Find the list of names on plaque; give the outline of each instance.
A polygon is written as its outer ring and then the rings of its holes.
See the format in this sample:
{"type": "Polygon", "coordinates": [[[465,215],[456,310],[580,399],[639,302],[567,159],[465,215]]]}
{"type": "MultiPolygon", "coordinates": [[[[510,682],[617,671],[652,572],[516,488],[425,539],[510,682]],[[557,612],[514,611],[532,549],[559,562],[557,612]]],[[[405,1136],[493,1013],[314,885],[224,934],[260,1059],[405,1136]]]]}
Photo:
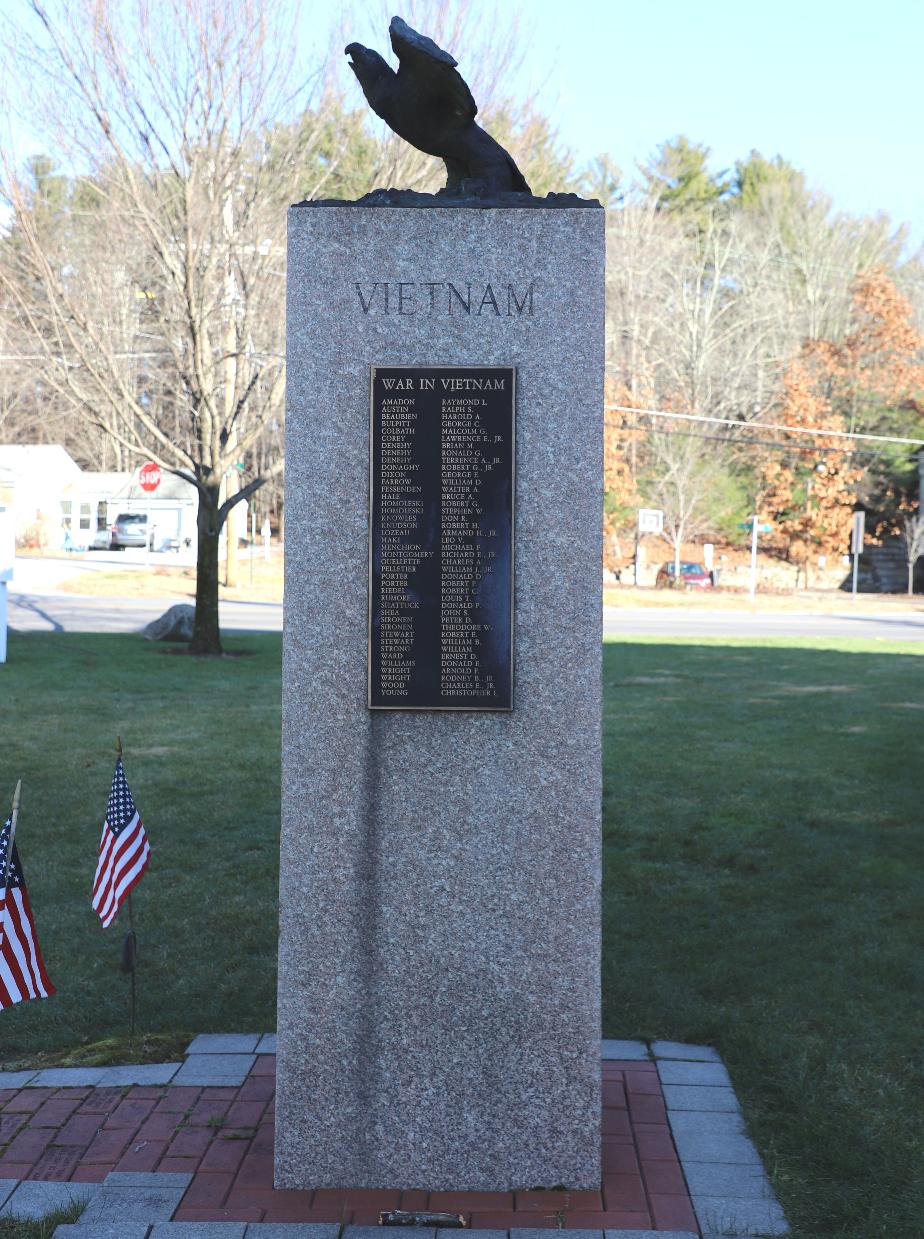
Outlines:
{"type": "Polygon", "coordinates": [[[382,709],[447,709],[510,710],[512,706],[512,612],[515,374],[513,367],[372,367],[371,460],[369,708],[382,709]]]}

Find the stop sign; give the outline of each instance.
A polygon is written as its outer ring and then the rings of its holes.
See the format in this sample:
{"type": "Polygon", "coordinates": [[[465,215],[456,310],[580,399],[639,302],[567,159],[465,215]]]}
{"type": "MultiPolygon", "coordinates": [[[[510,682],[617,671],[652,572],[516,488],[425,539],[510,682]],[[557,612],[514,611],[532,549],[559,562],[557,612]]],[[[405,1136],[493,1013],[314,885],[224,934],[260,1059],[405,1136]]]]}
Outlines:
{"type": "Polygon", "coordinates": [[[139,483],[142,489],[147,492],[153,492],[159,487],[161,480],[161,469],[155,462],[147,462],[141,468],[139,474],[139,483]]]}

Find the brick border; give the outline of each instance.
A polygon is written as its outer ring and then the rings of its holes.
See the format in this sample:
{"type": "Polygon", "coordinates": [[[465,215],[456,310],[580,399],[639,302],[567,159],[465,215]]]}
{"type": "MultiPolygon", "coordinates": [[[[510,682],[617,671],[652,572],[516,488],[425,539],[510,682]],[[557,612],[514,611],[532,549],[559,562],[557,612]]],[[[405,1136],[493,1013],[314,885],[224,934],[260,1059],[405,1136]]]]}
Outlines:
{"type": "MultiPolygon", "coordinates": [[[[705,1238],[787,1235],[790,1230],[745,1124],[728,1072],[714,1048],[674,1042],[602,1041],[603,1109],[603,1180],[600,1193],[523,1192],[519,1193],[283,1192],[272,1188],[272,1143],[235,1148],[211,1143],[208,1125],[190,1128],[188,1154],[154,1157],[163,1170],[107,1172],[122,1150],[95,1150],[103,1173],[86,1182],[75,1167],[65,1167],[66,1149],[42,1147],[40,1178],[0,1179],[0,1215],[19,1210],[35,1216],[81,1193],[89,1202],[79,1225],[57,1228],[62,1239],[111,1239],[116,1228],[120,1239],[241,1239],[334,1239],[344,1217],[343,1239],[381,1239],[382,1230],[372,1226],[381,1207],[457,1209],[471,1216],[473,1239],[536,1239],[543,1230],[563,1224],[582,1239],[699,1239],[692,1226],[705,1238]],[[312,1221],[302,1221],[307,1204],[311,1200],[312,1221]],[[279,1221],[261,1221],[267,1207],[279,1221]],[[233,1153],[234,1166],[217,1165],[233,1153]],[[45,1179],[47,1173],[65,1174],[63,1179],[45,1179]],[[208,1165],[199,1165],[209,1143],[208,1165]],[[322,1216],[329,1195],[330,1217],[322,1216]],[[60,1167],[44,1164],[57,1157],[60,1167]]],[[[236,1097],[247,1081],[270,1087],[276,1046],[274,1034],[202,1034],[190,1044],[184,1062],[97,1069],[54,1069],[0,1074],[0,1090],[44,1089],[12,1112],[26,1109],[45,1121],[24,1131],[23,1160],[31,1162],[45,1131],[61,1131],[87,1122],[85,1098],[128,1088],[153,1098],[166,1084],[177,1091],[172,1101],[236,1097]],[[73,1100],[57,1091],[74,1089],[73,1100]]],[[[119,1143],[118,1131],[107,1124],[94,1139],[119,1143]]],[[[450,1232],[421,1231],[416,1239],[452,1239],[450,1232]]],[[[130,1097],[118,1107],[131,1109],[130,1097]]]]}

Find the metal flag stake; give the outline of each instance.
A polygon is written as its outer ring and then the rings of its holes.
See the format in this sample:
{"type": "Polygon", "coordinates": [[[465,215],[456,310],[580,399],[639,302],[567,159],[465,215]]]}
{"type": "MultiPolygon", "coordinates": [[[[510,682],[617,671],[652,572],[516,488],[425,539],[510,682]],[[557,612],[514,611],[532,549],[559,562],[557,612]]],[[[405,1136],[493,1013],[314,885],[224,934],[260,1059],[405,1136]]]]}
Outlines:
{"type": "MultiPolygon", "coordinates": [[[[129,928],[123,940],[120,954],[119,967],[121,972],[128,975],[130,979],[130,1041],[134,1042],[136,1022],[136,976],[137,938],[134,926],[133,914],[132,893],[128,892],[127,901],[129,928]]],[[[117,734],[115,748],[117,760],[121,762],[123,754],[121,739],[117,734]]]]}

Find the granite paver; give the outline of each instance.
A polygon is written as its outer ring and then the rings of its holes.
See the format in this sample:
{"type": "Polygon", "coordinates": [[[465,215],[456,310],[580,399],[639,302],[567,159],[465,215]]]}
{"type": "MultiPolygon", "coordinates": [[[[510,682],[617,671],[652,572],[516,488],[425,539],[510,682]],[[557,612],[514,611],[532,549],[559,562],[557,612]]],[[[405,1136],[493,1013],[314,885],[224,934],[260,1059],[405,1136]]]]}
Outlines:
{"type": "Polygon", "coordinates": [[[11,1216],[33,1219],[40,1218],[52,1211],[66,1206],[75,1201],[86,1201],[91,1203],[100,1191],[99,1185],[72,1181],[61,1182],[40,1180],[26,1180],[19,1183],[0,1208],[0,1217],[11,1216]]]}
{"type": "Polygon", "coordinates": [[[730,1163],[716,1163],[689,1161],[683,1167],[690,1192],[695,1196],[752,1199],[775,1199],[771,1185],[762,1166],[730,1163]]]}
{"type": "Polygon", "coordinates": [[[189,1054],[171,1082],[178,1086],[207,1085],[211,1086],[220,1085],[234,1086],[242,1084],[247,1077],[256,1060],[254,1053],[224,1053],[214,1052],[205,1054],[189,1054]]]}
{"type": "Polygon", "coordinates": [[[103,1074],[98,1082],[100,1086],[141,1085],[169,1084],[183,1065],[178,1062],[163,1063],[117,1066],[104,1069],[103,1074]]]}
{"type": "MultiPolygon", "coordinates": [[[[650,1231],[605,1229],[604,1233],[605,1239],[653,1239],[652,1232],[650,1231]]],[[[683,1231],[658,1231],[654,1237],[654,1239],[699,1239],[697,1232],[683,1231]]]]}
{"type": "Polygon", "coordinates": [[[789,1228],[782,1210],[777,1201],[749,1200],[702,1196],[694,1198],[694,1205],[704,1239],[727,1239],[731,1237],[788,1235],[789,1228]]]}
{"type": "Polygon", "coordinates": [[[186,1051],[187,1056],[201,1054],[250,1054],[255,1052],[257,1046],[261,1039],[261,1034],[248,1034],[233,1033],[229,1034],[200,1034],[191,1042],[186,1051]]]}
{"type": "Polygon", "coordinates": [[[0,1206],[2,1206],[19,1184],[20,1180],[16,1179],[0,1179],[0,1206]]]}
{"type": "Polygon", "coordinates": [[[114,1188],[148,1188],[155,1187],[187,1189],[192,1180],[192,1175],[184,1173],[175,1173],[111,1172],[106,1179],[106,1186],[114,1188]]]}
{"type": "Polygon", "coordinates": [[[739,1112],[740,1108],[733,1089],[720,1086],[711,1086],[663,1084],[663,1092],[668,1111],[718,1111],[739,1112]]]}
{"type": "MultiPolygon", "coordinates": [[[[471,1228],[466,1231],[466,1239],[506,1239],[508,1232],[504,1230],[480,1229],[471,1228]]],[[[437,1228],[437,1239],[458,1239],[458,1228],[437,1228]]],[[[262,1239],[256,1235],[254,1239],[262,1239]]]]}
{"type": "Polygon", "coordinates": [[[30,1082],[31,1087],[47,1087],[52,1088],[94,1086],[98,1085],[105,1071],[110,1069],[82,1067],[75,1068],[47,1068],[38,1072],[30,1082]]]}
{"type": "MultiPolygon", "coordinates": [[[[382,1239],[382,1230],[379,1226],[367,1225],[351,1225],[346,1228],[344,1239],[382,1239]]],[[[414,1227],[414,1239],[435,1239],[436,1232],[435,1228],[414,1227]]]]}
{"type": "MultiPolygon", "coordinates": [[[[548,1239],[548,1230],[544,1228],[517,1228],[518,1239],[548,1239]]],[[[569,1239],[600,1239],[601,1229],[568,1229],[569,1239]]]]}
{"type": "Polygon", "coordinates": [[[227,1222],[172,1222],[156,1225],[151,1233],[150,1239],[244,1239],[247,1224],[227,1222]]]}
{"type": "MultiPolygon", "coordinates": [[[[340,1229],[337,1224],[315,1223],[294,1223],[273,1222],[269,1223],[249,1223],[245,1234],[251,1239],[337,1239],[340,1229]]],[[[470,1236],[478,1232],[468,1232],[470,1236]]]]}
{"type": "Polygon", "coordinates": [[[756,1148],[746,1135],[723,1131],[712,1132],[699,1130],[691,1132],[674,1134],[674,1140],[682,1162],[692,1161],[762,1165],[756,1148]]]}
{"type": "Polygon", "coordinates": [[[731,1087],[731,1081],[726,1068],[722,1063],[692,1062],[659,1059],[657,1063],[657,1068],[662,1084],[672,1084],[731,1087]]]}
{"type": "Polygon", "coordinates": [[[87,1225],[79,1223],[75,1224],[62,1224],[56,1228],[53,1239],[146,1239],[149,1229],[147,1223],[132,1223],[112,1222],[87,1225]]]}
{"type": "Polygon", "coordinates": [[[724,1133],[745,1134],[745,1127],[743,1118],[739,1112],[721,1111],[700,1111],[680,1110],[670,1112],[670,1124],[675,1136],[679,1133],[688,1134],[702,1134],[724,1133]]]}
{"type": "Polygon", "coordinates": [[[644,1042],[629,1040],[603,1039],[602,1044],[602,1060],[650,1060],[650,1054],[647,1046],[644,1042]]]}
{"type": "Polygon", "coordinates": [[[255,1052],[258,1054],[276,1054],[277,1050],[277,1033],[266,1033],[261,1036],[255,1052]]]}
{"type": "Polygon", "coordinates": [[[25,1086],[38,1074],[36,1070],[28,1070],[24,1071],[6,1071],[0,1072],[0,1089],[19,1089],[25,1086]]]}
{"type": "Polygon", "coordinates": [[[627,1230],[621,1229],[617,1230],[607,1229],[604,1232],[605,1239],[699,1239],[697,1232],[685,1231],[658,1231],[653,1238],[652,1231],[627,1230]]]}
{"type": "Polygon", "coordinates": [[[655,1040],[651,1045],[651,1050],[656,1059],[662,1059],[719,1063],[723,1061],[714,1047],[682,1043],[671,1041],[655,1040]]]}
{"type": "Polygon", "coordinates": [[[184,1188],[158,1187],[115,1187],[104,1184],[90,1203],[82,1216],[82,1221],[86,1224],[101,1222],[145,1222],[150,1223],[170,1221],[183,1196],[184,1188]]]}

